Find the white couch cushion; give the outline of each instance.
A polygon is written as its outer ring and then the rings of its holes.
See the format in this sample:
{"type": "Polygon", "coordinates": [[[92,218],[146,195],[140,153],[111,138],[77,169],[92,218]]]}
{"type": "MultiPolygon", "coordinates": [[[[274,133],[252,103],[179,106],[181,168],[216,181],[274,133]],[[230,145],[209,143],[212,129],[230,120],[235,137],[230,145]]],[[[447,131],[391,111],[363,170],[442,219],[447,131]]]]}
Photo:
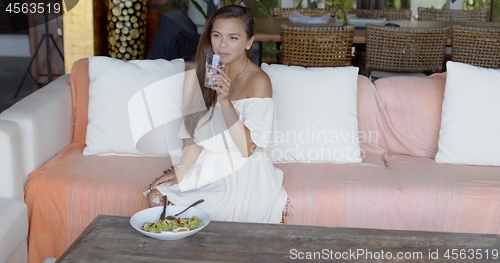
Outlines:
{"type": "Polygon", "coordinates": [[[24,183],[27,180],[29,173],[40,167],[56,155],[61,150],[71,143],[73,134],[71,90],[68,83],[69,75],[64,75],[24,98],[8,109],[0,113],[0,119],[13,121],[20,127],[20,138],[22,150],[22,171],[24,183]]]}
{"type": "MultiPolygon", "coordinates": [[[[163,81],[169,77],[184,72],[185,68],[184,60],[180,59],[169,61],[161,59],[153,60],[137,60],[128,62],[107,57],[90,57],[89,62],[89,74],[90,82],[89,91],[88,122],[84,155],[152,155],[146,148],[141,153],[136,147],[132,134],[129,116],[129,102],[133,96],[151,84],[159,81],[163,81]]],[[[177,129],[167,141],[175,143],[175,148],[181,148],[182,140],[177,138],[177,129]]],[[[170,85],[182,95],[183,81],[173,81],[170,85]]],[[[169,103],[169,98],[165,97],[165,103],[169,103]]],[[[162,84],[168,85],[168,81],[162,84]]]]}
{"type": "Polygon", "coordinates": [[[441,163],[476,165],[491,165],[500,166],[500,70],[481,68],[466,64],[449,61],[447,65],[447,75],[442,112],[441,125],[438,144],[438,151],[434,161],[441,163]]]}
{"type": "Polygon", "coordinates": [[[0,262],[5,262],[16,249],[26,240],[28,233],[28,217],[26,203],[12,199],[0,198],[0,262]]]}
{"type": "MultiPolygon", "coordinates": [[[[21,243],[18,247],[10,256],[6,263],[24,263],[28,262],[28,244],[27,239],[21,243]]],[[[56,260],[52,261],[55,262],[55,261],[56,260]]]]}
{"type": "Polygon", "coordinates": [[[273,88],[273,98],[276,110],[277,130],[277,136],[276,141],[278,146],[270,150],[270,156],[274,162],[292,162],[315,163],[323,162],[338,163],[361,163],[361,156],[358,137],[357,104],[357,93],[358,67],[318,68],[305,68],[296,66],[270,65],[263,63],[261,67],[270,77],[273,88]]]}
{"type": "Polygon", "coordinates": [[[0,120],[0,198],[16,199],[22,201],[24,200],[22,167],[21,160],[21,153],[20,130],[18,125],[10,121],[0,120]]]}

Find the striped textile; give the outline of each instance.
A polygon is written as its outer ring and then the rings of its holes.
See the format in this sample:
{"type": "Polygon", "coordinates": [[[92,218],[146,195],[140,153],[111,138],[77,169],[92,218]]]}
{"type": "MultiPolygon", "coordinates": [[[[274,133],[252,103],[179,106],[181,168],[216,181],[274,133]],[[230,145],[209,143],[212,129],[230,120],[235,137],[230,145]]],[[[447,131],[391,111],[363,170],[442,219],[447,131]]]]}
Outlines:
{"type": "Polygon", "coordinates": [[[30,220],[29,262],[40,262],[47,257],[59,257],[92,221],[98,214],[109,215],[130,216],[139,211],[148,207],[146,199],[142,193],[155,178],[171,165],[169,158],[163,157],[94,156],[83,156],[84,145],[73,143],[63,150],[46,164],[30,174],[25,190],[25,201],[28,206],[28,212],[30,220]]]}
{"type": "Polygon", "coordinates": [[[387,116],[386,127],[383,133],[395,134],[393,138],[388,141],[387,149],[391,155],[399,154],[412,156],[425,157],[434,159],[438,149],[438,142],[441,119],[441,110],[443,101],[446,78],[446,73],[438,73],[428,77],[403,77],[383,78],[375,81],[376,90],[383,103],[384,108],[379,109],[378,113],[387,116]]]}
{"type": "MultiPolygon", "coordinates": [[[[460,232],[500,234],[500,167],[441,165],[428,158],[398,155],[382,158],[375,156],[366,156],[362,164],[275,164],[285,172],[284,184],[293,206],[292,215],[287,218],[287,224],[408,230],[460,232]]],[[[61,255],[95,217],[100,214],[130,216],[148,206],[142,192],[147,186],[169,162],[166,158],[109,156],[87,157],[82,155],[83,145],[72,144],[40,169],[31,174],[26,189],[26,202],[29,208],[30,224],[29,262],[40,262],[44,257],[61,255]]]]}
{"type": "MultiPolygon", "coordinates": [[[[433,161],[436,151],[445,74],[422,78],[392,78],[376,80],[375,85],[362,75],[358,80],[358,119],[360,132],[377,136],[364,139],[360,144],[364,156],[362,164],[276,164],[284,173],[284,183],[293,207],[292,215],[287,218],[287,224],[345,227],[500,234],[500,167],[446,165],[438,164],[433,161]]],[[[30,174],[25,190],[25,200],[28,206],[30,222],[29,263],[38,263],[46,257],[59,257],[98,214],[130,216],[148,206],[142,192],[158,174],[171,164],[169,158],[151,157],[101,156],[83,156],[87,120],[86,109],[88,102],[88,62],[81,60],[74,64],[71,79],[73,96],[75,130],[73,143],[42,167],[30,174]]]]}
{"type": "Polygon", "coordinates": [[[378,157],[365,158],[364,163],[356,165],[314,164],[277,164],[276,166],[285,172],[284,185],[288,192],[293,206],[292,216],[287,219],[287,224],[323,226],[405,230],[500,234],[500,167],[491,167],[448,165],[441,165],[428,158],[399,155],[388,157],[384,161],[378,157]]]}

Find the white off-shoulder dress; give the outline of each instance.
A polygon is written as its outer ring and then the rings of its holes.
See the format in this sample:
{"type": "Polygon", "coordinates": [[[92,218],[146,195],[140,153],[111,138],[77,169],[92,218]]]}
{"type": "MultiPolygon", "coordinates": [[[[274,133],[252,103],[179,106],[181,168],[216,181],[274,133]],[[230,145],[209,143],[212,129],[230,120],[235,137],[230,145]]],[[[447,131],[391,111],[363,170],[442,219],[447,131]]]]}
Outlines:
{"type": "MultiPolygon", "coordinates": [[[[241,121],[251,132],[251,138],[257,147],[253,154],[247,158],[242,157],[230,135],[219,103],[213,108],[213,112],[205,115],[199,122],[194,134],[194,142],[204,148],[195,163],[187,169],[181,183],[172,186],[158,185],[157,188],[163,195],[167,195],[169,201],[177,205],[188,205],[200,199],[206,200],[198,207],[208,212],[213,220],[247,222],[270,223],[279,223],[282,218],[282,212],[286,204],[287,194],[283,186],[283,172],[274,166],[266,153],[266,149],[274,145],[275,133],[275,112],[272,98],[246,98],[232,101],[241,121]]],[[[190,137],[183,126],[178,135],[185,138],[190,137]]]]}

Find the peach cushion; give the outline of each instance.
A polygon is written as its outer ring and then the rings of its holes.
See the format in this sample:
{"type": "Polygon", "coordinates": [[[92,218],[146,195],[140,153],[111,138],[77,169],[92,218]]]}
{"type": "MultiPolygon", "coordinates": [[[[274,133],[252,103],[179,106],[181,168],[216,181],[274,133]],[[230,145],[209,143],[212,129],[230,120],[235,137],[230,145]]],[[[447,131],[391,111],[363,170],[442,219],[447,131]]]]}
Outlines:
{"type": "Polygon", "coordinates": [[[361,153],[364,163],[366,154],[373,154],[382,157],[387,155],[387,146],[386,139],[381,132],[385,129],[387,118],[383,106],[376,89],[373,83],[366,77],[359,75],[358,78],[357,103],[358,119],[358,131],[361,153]]]}
{"type": "Polygon", "coordinates": [[[432,158],[433,159],[437,152],[441,118],[441,114],[446,78],[446,73],[440,73],[425,77],[396,77],[377,79],[374,84],[383,105],[381,113],[387,117],[383,128],[380,132],[386,136],[387,149],[389,155],[405,155],[432,158]]]}
{"type": "Polygon", "coordinates": [[[73,117],[74,125],[74,136],[73,141],[74,143],[85,144],[88,120],[87,113],[88,115],[88,109],[89,93],[88,91],[90,82],[89,73],[89,62],[87,58],[78,60],[74,63],[71,72],[70,80],[72,96],[73,111],[74,111],[73,117]]]}

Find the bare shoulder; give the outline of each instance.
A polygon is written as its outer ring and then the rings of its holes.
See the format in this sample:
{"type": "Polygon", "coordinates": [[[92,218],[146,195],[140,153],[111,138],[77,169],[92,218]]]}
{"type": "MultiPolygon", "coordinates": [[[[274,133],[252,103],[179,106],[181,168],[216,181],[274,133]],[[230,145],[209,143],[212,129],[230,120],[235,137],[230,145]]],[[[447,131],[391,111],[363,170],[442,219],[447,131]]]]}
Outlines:
{"type": "Polygon", "coordinates": [[[249,80],[249,87],[251,87],[249,91],[249,97],[255,97],[259,98],[272,97],[272,85],[269,77],[263,70],[256,66],[254,66],[256,67],[252,70],[248,80],[249,80]]]}

